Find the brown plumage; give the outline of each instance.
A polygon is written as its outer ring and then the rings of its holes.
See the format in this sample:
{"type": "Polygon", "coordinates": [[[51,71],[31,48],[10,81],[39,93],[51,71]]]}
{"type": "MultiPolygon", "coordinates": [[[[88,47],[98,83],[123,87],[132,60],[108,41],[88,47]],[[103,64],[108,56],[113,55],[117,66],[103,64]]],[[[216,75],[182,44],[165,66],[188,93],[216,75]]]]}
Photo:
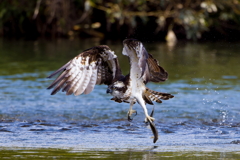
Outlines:
{"type": "Polygon", "coordinates": [[[150,77],[149,81],[155,82],[159,82],[167,80],[168,76],[168,74],[161,66],[160,67],[158,62],[157,60],[153,58],[151,54],[149,54],[149,59],[148,57],[147,62],[149,69],[150,73],[150,77]]]}
{"type": "Polygon", "coordinates": [[[151,101],[154,101],[158,103],[162,103],[163,102],[159,99],[166,100],[167,100],[174,97],[174,96],[168,93],[165,93],[154,91],[146,87],[145,93],[144,91],[143,93],[143,97],[145,101],[149,104],[153,105],[153,102],[151,101]]]}
{"type": "Polygon", "coordinates": [[[47,78],[50,78],[61,72],[62,72],[60,76],[46,89],[54,88],[51,94],[53,95],[62,89],[63,92],[66,92],[67,95],[76,94],[74,95],[79,95],[83,93],[87,94],[91,92],[96,84],[107,84],[107,85],[111,84],[113,79],[121,75],[121,72],[117,58],[113,52],[111,51],[109,47],[105,45],[94,47],[86,50],[71,60],[66,64],[56,71],[47,78]],[[115,66],[114,70],[110,67],[115,66]],[[108,65],[111,64],[112,66],[108,65]]]}
{"type": "Polygon", "coordinates": [[[153,102],[162,103],[162,100],[167,100],[174,97],[171,94],[154,91],[144,86],[149,82],[159,82],[167,80],[168,74],[159,64],[157,60],[150,54],[147,51],[140,41],[133,39],[127,39],[123,41],[123,45],[124,45],[122,54],[128,56],[130,64],[130,73],[125,76],[122,74],[117,57],[114,53],[108,46],[104,45],[93,47],[84,51],[57,70],[48,77],[48,79],[58,74],[60,74],[52,83],[48,88],[49,89],[53,88],[52,95],[56,94],[60,89],[68,95],[75,94],[73,95],[87,94],[93,91],[95,85],[105,84],[108,85],[107,93],[109,93],[114,97],[110,100],[120,103],[124,102],[130,104],[128,115],[128,120],[132,121],[131,114],[137,112],[131,109],[136,102],[143,108],[146,120],[149,124],[154,136],[154,144],[158,139],[158,132],[154,123],[153,112],[149,115],[147,110],[146,103],[152,105],[153,102]]]}

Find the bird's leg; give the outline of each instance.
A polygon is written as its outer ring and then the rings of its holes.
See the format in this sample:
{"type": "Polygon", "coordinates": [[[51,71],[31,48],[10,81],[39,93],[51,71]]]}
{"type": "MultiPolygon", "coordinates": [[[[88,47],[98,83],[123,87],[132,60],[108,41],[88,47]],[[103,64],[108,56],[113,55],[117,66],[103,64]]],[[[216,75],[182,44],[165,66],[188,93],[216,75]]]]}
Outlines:
{"type": "Polygon", "coordinates": [[[140,99],[137,99],[139,104],[140,104],[144,111],[145,115],[146,116],[145,121],[149,122],[150,126],[151,129],[154,136],[153,143],[155,143],[158,139],[158,132],[156,128],[154,122],[153,124],[154,118],[152,117],[153,116],[154,110],[154,108],[152,111],[149,117],[148,113],[144,100],[142,98],[138,98],[140,99]]]}
{"type": "Polygon", "coordinates": [[[143,105],[140,104],[142,107],[144,111],[146,117],[145,118],[145,123],[150,122],[150,123],[154,121],[156,119],[152,117],[154,112],[154,108],[152,111],[149,117],[148,112],[145,104],[143,105]]]}
{"type": "Polygon", "coordinates": [[[131,117],[134,112],[136,117],[137,114],[137,111],[136,110],[132,110],[132,108],[135,102],[133,101],[130,102],[130,107],[128,113],[128,121],[132,121],[133,119],[131,117]]]}

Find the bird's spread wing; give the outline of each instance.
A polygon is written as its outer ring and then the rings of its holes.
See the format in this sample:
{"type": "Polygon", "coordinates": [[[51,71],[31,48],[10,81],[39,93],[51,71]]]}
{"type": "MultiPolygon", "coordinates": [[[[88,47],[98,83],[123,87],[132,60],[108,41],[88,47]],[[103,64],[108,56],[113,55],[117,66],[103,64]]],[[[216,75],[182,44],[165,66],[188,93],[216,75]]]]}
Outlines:
{"type": "Polygon", "coordinates": [[[123,51],[123,55],[125,55],[129,57],[131,62],[131,65],[134,65],[134,63],[137,63],[137,65],[140,69],[141,74],[140,79],[141,77],[146,84],[149,81],[156,82],[165,81],[168,77],[168,73],[161,67],[156,59],[154,59],[152,55],[148,53],[143,45],[140,41],[133,39],[127,39],[123,41],[124,46],[123,51]]]}
{"type": "Polygon", "coordinates": [[[157,60],[153,58],[151,54],[147,54],[149,55],[149,59],[148,57],[147,62],[150,74],[149,80],[153,82],[158,82],[167,80],[168,76],[167,70],[166,72],[159,64],[157,60]]]}
{"type": "Polygon", "coordinates": [[[111,84],[113,79],[120,75],[121,75],[121,71],[119,67],[117,56],[111,51],[109,47],[105,45],[94,47],[86,50],[74,58],[50,75],[48,78],[52,77],[59,73],[61,73],[53,82],[48,88],[49,89],[54,88],[51,94],[56,94],[60,89],[68,95],[73,93],[74,95],[87,94],[91,92],[96,84],[111,84]]]}

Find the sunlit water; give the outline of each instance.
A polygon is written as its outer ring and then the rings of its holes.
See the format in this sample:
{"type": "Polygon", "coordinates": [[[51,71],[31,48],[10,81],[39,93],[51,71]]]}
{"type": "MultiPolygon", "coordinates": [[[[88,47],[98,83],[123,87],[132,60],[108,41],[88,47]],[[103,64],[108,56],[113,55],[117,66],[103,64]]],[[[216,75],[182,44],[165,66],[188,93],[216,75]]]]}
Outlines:
{"type": "MultiPolygon", "coordinates": [[[[193,153],[204,154],[210,152],[212,157],[233,158],[240,156],[240,79],[240,52],[240,44],[222,43],[191,44],[178,43],[175,48],[169,48],[163,43],[145,43],[147,49],[169,73],[169,79],[165,82],[157,84],[149,82],[148,87],[154,90],[174,94],[174,98],[159,104],[155,104],[155,122],[160,136],[158,142],[153,144],[152,133],[148,126],[143,122],[144,116],[142,109],[137,103],[133,107],[139,112],[132,122],[127,122],[127,113],[129,104],[118,103],[108,100],[112,97],[106,94],[106,85],[96,86],[92,94],[77,96],[67,96],[62,92],[50,97],[50,90],[46,89],[53,79],[44,78],[83,50],[99,44],[108,44],[116,53],[119,57],[124,73],[128,73],[127,58],[121,55],[122,46],[121,42],[102,42],[91,40],[73,41],[63,40],[55,42],[47,41],[28,42],[20,41],[1,40],[0,47],[0,121],[0,146],[6,157],[11,157],[15,152],[24,157],[24,151],[32,153],[59,153],[48,148],[61,149],[69,154],[73,152],[82,151],[86,155],[103,155],[114,159],[109,151],[118,151],[126,156],[131,151],[139,151],[134,154],[133,158],[145,157],[149,156],[154,158],[168,156],[179,156],[178,153],[193,153]],[[149,155],[149,152],[167,152],[163,154],[149,155]],[[42,150],[34,150],[37,148],[46,148],[42,150]],[[212,152],[220,152],[225,154],[216,154],[212,152]],[[15,151],[9,151],[15,147],[15,151]]],[[[148,105],[149,112],[154,106],[148,105]]]]}

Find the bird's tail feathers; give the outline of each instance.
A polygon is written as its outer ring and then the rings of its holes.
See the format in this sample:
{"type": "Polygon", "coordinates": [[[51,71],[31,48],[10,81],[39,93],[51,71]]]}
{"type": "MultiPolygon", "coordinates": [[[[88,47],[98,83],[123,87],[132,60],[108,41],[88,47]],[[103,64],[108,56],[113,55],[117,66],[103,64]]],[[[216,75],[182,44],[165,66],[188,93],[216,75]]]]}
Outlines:
{"type": "Polygon", "coordinates": [[[165,93],[154,91],[146,87],[146,89],[144,93],[143,92],[143,97],[145,101],[149,104],[153,105],[153,102],[151,101],[154,101],[158,103],[162,103],[161,99],[162,100],[167,100],[174,97],[174,96],[168,93],[165,93]]]}

